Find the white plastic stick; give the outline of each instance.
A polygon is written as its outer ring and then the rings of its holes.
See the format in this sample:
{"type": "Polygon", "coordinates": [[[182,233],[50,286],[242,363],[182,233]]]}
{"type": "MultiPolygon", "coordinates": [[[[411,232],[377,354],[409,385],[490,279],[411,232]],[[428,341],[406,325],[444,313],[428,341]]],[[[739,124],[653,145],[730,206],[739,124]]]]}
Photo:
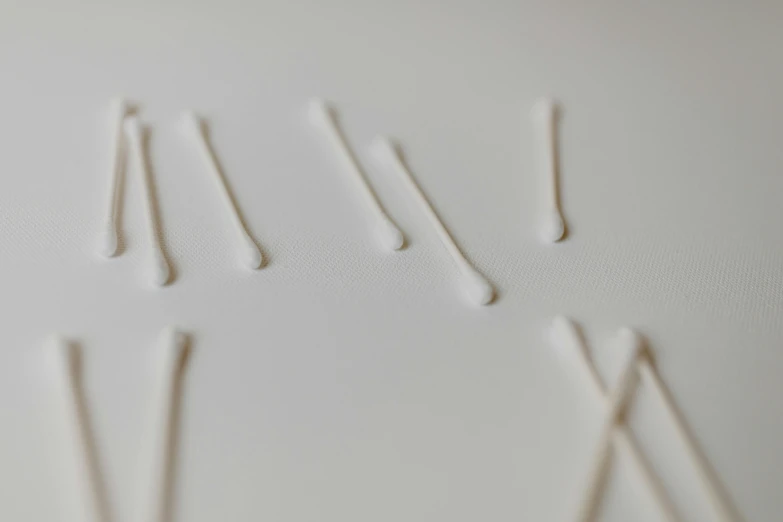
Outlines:
{"type": "Polygon", "coordinates": [[[644,383],[652,387],[667,410],[672,423],[695,468],[706,491],[711,504],[721,522],[733,522],[735,518],[732,509],[721,492],[716,478],[709,465],[690,433],[672,399],[648,357],[642,357],[639,361],[639,370],[644,383]]]}
{"type": "Polygon", "coordinates": [[[414,179],[406,164],[404,163],[396,146],[389,138],[380,137],[375,139],[372,147],[374,156],[384,165],[396,170],[407,189],[417,202],[435,229],[441,241],[453,259],[461,274],[461,283],[464,294],[472,304],[477,306],[489,304],[494,299],[494,289],[484,276],[468,262],[437,215],[426,197],[414,179]]]}
{"type": "Polygon", "coordinates": [[[159,380],[157,390],[156,405],[153,429],[153,439],[151,447],[151,472],[149,483],[145,483],[145,487],[149,487],[149,497],[142,514],[147,522],[165,522],[170,503],[172,472],[171,465],[174,446],[173,436],[175,428],[174,407],[178,400],[177,394],[180,389],[178,383],[188,348],[187,335],[172,328],[168,328],[163,332],[161,344],[161,362],[159,380]]]}
{"type": "Polygon", "coordinates": [[[111,109],[110,109],[113,127],[112,132],[111,170],[109,188],[109,201],[106,219],[99,246],[99,253],[108,258],[116,255],[118,247],[118,216],[119,182],[125,157],[125,151],[122,128],[124,120],[128,112],[128,105],[124,99],[119,98],[112,101],[111,109]]]}
{"type": "Polygon", "coordinates": [[[58,368],[59,378],[63,386],[62,393],[67,416],[76,450],[79,456],[78,465],[81,475],[80,481],[89,522],[108,522],[109,518],[107,501],[99,469],[92,436],[90,429],[90,424],[81,385],[80,373],[81,357],[79,347],[59,337],[54,337],[50,342],[58,368]]]}
{"type": "Polygon", "coordinates": [[[376,238],[381,246],[389,250],[399,250],[404,245],[404,237],[401,231],[390,219],[379,202],[376,195],[370,187],[365,176],[354,155],[348,146],[336,120],[334,110],[328,103],[320,99],[314,99],[309,102],[308,113],[311,124],[326,134],[332,146],[343,162],[346,168],[352,175],[354,183],[366,206],[372,215],[375,222],[373,229],[376,238]]]}
{"type": "Polygon", "coordinates": [[[556,151],[557,153],[555,127],[556,113],[557,107],[552,99],[541,99],[535,105],[533,111],[533,117],[538,128],[542,180],[547,189],[547,196],[542,207],[544,212],[541,217],[540,230],[541,238],[548,242],[556,242],[563,238],[565,231],[565,225],[559,204],[556,151]]]}
{"type": "MultiPolygon", "coordinates": [[[[561,353],[572,354],[579,361],[578,365],[589,381],[596,397],[601,400],[607,409],[610,405],[605,386],[593,363],[581,338],[573,322],[566,317],[558,316],[553,321],[550,334],[552,342],[561,353]]],[[[643,455],[638,443],[630,430],[626,425],[621,423],[616,426],[613,433],[614,439],[620,450],[628,454],[653,495],[663,515],[668,522],[681,522],[669,497],[658,478],[643,455]]]]}
{"type": "Polygon", "coordinates": [[[144,149],[143,129],[137,117],[133,116],[127,119],[126,126],[132,148],[136,157],[137,166],[142,183],[145,212],[152,258],[153,282],[159,286],[165,285],[170,277],[170,268],[162,249],[158,233],[150,175],[148,171],[144,149]]]}
{"type": "Polygon", "coordinates": [[[630,352],[629,357],[622,372],[616,388],[610,394],[608,411],[605,417],[589,474],[587,484],[579,506],[578,514],[575,520],[579,522],[587,522],[593,520],[599,497],[604,485],[612,448],[612,438],[615,428],[620,421],[626,406],[630,400],[638,379],[637,364],[637,359],[641,350],[641,343],[637,334],[630,329],[622,329],[618,335],[618,340],[621,345],[630,352]]]}
{"type": "Polygon", "coordinates": [[[240,256],[243,263],[252,270],[260,268],[263,264],[263,257],[260,250],[248,231],[241,217],[235,201],[219,166],[213,149],[205,132],[203,120],[195,112],[190,111],[184,114],[185,123],[196,142],[205,163],[217,182],[221,196],[233,220],[240,243],[240,256]]]}

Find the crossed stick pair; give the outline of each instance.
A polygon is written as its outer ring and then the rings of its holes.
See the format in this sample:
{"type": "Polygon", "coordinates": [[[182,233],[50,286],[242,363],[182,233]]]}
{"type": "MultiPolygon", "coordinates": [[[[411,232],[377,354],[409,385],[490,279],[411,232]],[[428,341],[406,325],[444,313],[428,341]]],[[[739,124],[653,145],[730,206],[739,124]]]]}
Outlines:
{"type": "MultiPolygon", "coordinates": [[[[151,522],[165,522],[171,518],[174,472],[173,468],[178,422],[182,377],[189,350],[188,338],[185,334],[169,328],[162,334],[161,359],[154,425],[149,493],[142,505],[143,511],[136,516],[151,522]]],[[[87,520],[91,522],[108,522],[112,520],[108,497],[102,475],[82,381],[82,355],[78,346],[56,336],[52,341],[59,368],[58,372],[63,390],[61,394],[65,401],[64,405],[80,461],[81,483],[88,516],[87,520]]]]}
{"type": "Polygon", "coordinates": [[[617,343],[628,352],[628,357],[614,390],[608,391],[589,355],[583,339],[575,324],[565,317],[556,317],[553,322],[550,333],[551,341],[556,348],[579,361],[579,366],[586,375],[596,395],[605,405],[605,412],[599,439],[575,520],[579,522],[587,522],[594,519],[607,472],[613,444],[629,455],[653,494],[662,513],[669,522],[680,522],[666,491],[644,457],[636,440],[622,418],[640,376],[645,383],[651,387],[665,407],[677,434],[699,476],[701,482],[708,495],[711,504],[721,522],[735,522],[734,512],[728,504],[706,459],[698,448],[645,350],[641,337],[631,329],[622,328],[617,335],[617,343]]]}
{"type": "MultiPolygon", "coordinates": [[[[153,194],[150,171],[148,167],[144,138],[146,130],[132,110],[131,106],[123,99],[117,99],[112,102],[113,140],[112,163],[110,179],[109,202],[104,229],[100,239],[99,252],[107,258],[117,256],[119,249],[119,212],[120,182],[124,168],[126,152],[124,134],[128,135],[131,149],[136,159],[143,189],[147,229],[152,256],[153,282],[158,286],[165,286],[171,278],[171,269],[164,253],[158,232],[157,214],[153,194]]],[[[239,243],[239,255],[243,263],[251,269],[259,269],[263,264],[263,257],[260,250],[249,233],[208,138],[204,121],[193,112],[189,111],[184,114],[184,126],[195,142],[204,161],[217,183],[219,194],[231,216],[239,243]]]]}

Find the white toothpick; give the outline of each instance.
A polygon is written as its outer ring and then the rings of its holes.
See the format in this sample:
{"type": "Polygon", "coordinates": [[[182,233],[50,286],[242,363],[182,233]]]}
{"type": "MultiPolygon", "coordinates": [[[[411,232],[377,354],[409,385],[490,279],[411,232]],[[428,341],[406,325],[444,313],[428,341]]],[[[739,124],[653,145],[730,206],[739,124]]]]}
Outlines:
{"type": "Polygon", "coordinates": [[[600,493],[604,484],[612,447],[612,435],[631,397],[638,379],[637,362],[642,346],[639,336],[630,329],[622,329],[618,334],[618,343],[626,350],[630,352],[629,356],[616,387],[609,395],[609,407],[603,423],[584,493],[580,503],[576,520],[580,522],[587,522],[593,520],[600,493]]]}
{"type": "Polygon", "coordinates": [[[149,171],[148,171],[144,149],[143,129],[137,117],[133,116],[127,119],[126,126],[132,148],[136,157],[136,161],[142,183],[143,195],[150,247],[152,256],[153,282],[159,286],[165,285],[170,277],[170,268],[162,249],[156,223],[153,195],[149,171]]]}
{"type": "Polygon", "coordinates": [[[205,132],[203,120],[191,110],[184,114],[184,123],[197,143],[204,161],[216,180],[222,198],[233,220],[240,243],[240,256],[243,263],[252,270],[260,268],[263,263],[263,257],[260,250],[248,231],[241,217],[235,201],[219,166],[214,152],[205,132]]]}
{"type": "Polygon", "coordinates": [[[464,294],[471,303],[477,306],[489,304],[494,299],[494,289],[484,276],[468,262],[437,215],[426,197],[414,179],[406,164],[404,163],[396,146],[388,137],[377,137],[372,144],[373,154],[380,163],[397,171],[407,189],[417,202],[435,229],[441,241],[453,259],[461,274],[461,283],[464,294]]]}
{"type": "MultiPolygon", "coordinates": [[[[576,359],[581,370],[590,382],[595,395],[608,409],[610,405],[605,386],[593,363],[581,338],[573,322],[566,317],[558,316],[553,321],[550,332],[551,342],[558,350],[569,358],[576,359]]],[[[613,432],[614,440],[621,450],[628,454],[652,493],[661,511],[668,522],[681,522],[669,497],[658,478],[643,455],[638,443],[629,429],[624,423],[617,424],[613,432]]]]}
{"type": "Polygon", "coordinates": [[[548,242],[556,242],[562,239],[565,232],[565,223],[560,210],[558,190],[558,179],[556,155],[556,141],[555,124],[557,107],[552,99],[541,99],[535,105],[533,111],[533,117],[538,128],[542,180],[547,188],[547,196],[543,204],[540,228],[541,238],[548,242]]]}
{"type": "Polygon", "coordinates": [[[319,99],[312,99],[308,107],[308,115],[312,125],[325,133],[347,169],[351,173],[356,186],[365,204],[375,219],[374,230],[375,237],[381,246],[389,250],[399,250],[404,245],[404,237],[399,228],[395,225],[384,211],[375,194],[369,185],[364,174],[353,153],[348,146],[335,118],[334,110],[326,101],[319,99]]]}
{"type": "Polygon", "coordinates": [[[143,504],[146,510],[142,515],[150,522],[165,522],[169,501],[169,483],[172,478],[171,453],[174,449],[173,437],[175,426],[174,410],[179,390],[178,381],[188,349],[188,340],[185,334],[173,328],[167,328],[162,334],[160,359],[159,378],[156,401],[156,408],[153,427],[153,439],[151,447],[151,474],[149,483],[145,483],[149,496],[147,502],[143,504]]]}
{"type": "Polygon", "coordinates": [[[72,437],[78,454],[78,465],[81,475],[80,482],[88,517],[91,522],[105,522],[108,518],[108,508],[104,495],[93,443],[92,435],[89,430],[90,425],[80,382],[81,364],[81,355],[78,346],[59,337],[55,337],[48,341],[58,366],[59,378],[63,387],[62,394],[72,437]]]}
{"type": "Polygon", "coordinates": [[[708,463],[693,439],[671,397],[657,372],[651,363],[649,357],[642,357],[639,361],[639,369],[643,382],[653,388],[660,401],[663,403],[679,437],[699,475],[702,485],[707,492],[709,500],[718,517],[721,522],[733,522],[735,518],[732,509],[721,492],[717,480],[708,463]]]}
{"type": "Polygon", "coordinates": [[[119,182],[125,156],[125,150],[122,129],[123,122],[128,112],[128,105],[124,99],[119,98],[112,101],[110,112],[112,120],[112,149],[111,153],[112,163],[109,187],[109,201],[106,219],[100,240],[99,253],[106,257],[112,257],[117,254],[118,244],[118,217],[117,213],[119,193],[119,182]]]}

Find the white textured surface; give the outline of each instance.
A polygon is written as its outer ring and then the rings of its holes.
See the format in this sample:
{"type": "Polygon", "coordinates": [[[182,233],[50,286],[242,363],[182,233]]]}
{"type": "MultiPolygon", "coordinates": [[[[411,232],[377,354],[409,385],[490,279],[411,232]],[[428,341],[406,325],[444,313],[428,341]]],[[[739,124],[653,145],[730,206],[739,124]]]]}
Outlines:
{"type": "MultiPolygon", "coordinates": [[[[563,520],[577,495],[600,424],[586,390],[544,341],[543,330],[555,313],[567,313],[586,325],[602,369],[617,363],[603,347],[619,325],[630,324],[649,336],[663,376],[745,519],[774,522],[783,510],[783,349],[783,204],[781,10],[767,1],[708,7],[699,2],[664,2],[642,8],[611,1],[556,6],[550,2],[305,2],[131,3],[5,8],[0,19],[0,234],[0,311],[5,319],[0,339],[0,520],[76,520],[75,491],[42,344],[54,330],[75,337],[84,345],[86,384],[116,519],[128,521],[143,485],[137,464],[146,419],[156,339],[163,325],[176,324],[194,333],[194,354],[188,375],[176,520],[374,521],[423,520],[563,520]],[[177,277],[170,287],[152,292],[145,283],[146,250],[136,176],[129,172],[123,208],[124,253],[109,262],[95,255],[105,210],[110,144],[108,101],[118,93],[139,102],[152,130],[150,146],[166,247],[177,277]],[[479,310],[463,306],[455,287],[456,275],[426,223],[397,183],[367,160],[367,145],[378,132],[399,137],[415,175],[467,255],[500,291],[496,304],[479,310]],[[380,199],[409,241],[406,251],[379,253],[367,232],[360,204],[302,111],[313,94],[334,100],[380,199]],[[540,245],[536,235],[537,179],[529,107],[542,94],[562,101],[562,205],[570,236],[557,246],[540,245]],[[210,119],[213,142],[252,233],[269,257],[269,266],[251,274],[237,265],[229,220],[177,123],[186,107],[210,119]]],[[[632,416],[640,441],[653,457],[687,520],[710,520],[705,501],[660,410],[641,392],[632,416]]],[[[649,498],[618,458],[603,520],[658,520],[649,498]]]]}

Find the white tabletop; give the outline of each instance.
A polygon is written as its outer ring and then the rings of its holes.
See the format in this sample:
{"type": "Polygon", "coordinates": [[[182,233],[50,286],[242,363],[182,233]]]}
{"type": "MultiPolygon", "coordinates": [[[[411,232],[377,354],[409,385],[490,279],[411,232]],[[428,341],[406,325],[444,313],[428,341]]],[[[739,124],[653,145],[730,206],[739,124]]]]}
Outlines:
{"type": "MultiPolygon", "coordinates": [[[[543,335],[554,314],[567,314],[583,325],[607,379],[620,368],[607,342],[621,325],[635,326],[648,338],[663,377],[737,509],[749,521],[775,521],[783,510],[783,240],[783,150],[781,146],[783,10],[760,1],[708,8],[699,2],[661,2],[641,8],[618,2],[361,2],[158,2],[143,0],[120,5],[6,7],[0,21],[0,311],[5,319],[0,334],[0,520],[76,520],[80,493],[42,342],[55,331],[79,341],[84,351],[86,389],[115,521],[132,520],[145,480],[142,458],[157,340],[162,327],[175,323],[193,334],[193,355],[187,376],[173,520],[366,521],[567,521],[579,495],[600,426],[600,411],[577,373],[555,354],[543,335]],[[109,171],[109,99],[120,93],[135,101],[151,129],[150,152],[166,248],[177,277],[165,290],[150,287],[139,178],[131,165],[123,204],[124,253],[107,261],[95,254],[105,210],[109,171]],[[370,161],[367,146],[378,133],[398,137],[420,182],[465,253],[500,291],[496,303],[477,310],[461,301],[454,268],[425,218],[396,179],[370,161]],[[384,253],[373,243],[361,203],[324,140],[307,123],[302,111],[311,95],[331,99],[383,205],[405,233],[410,244],[402,252],[384,253]],[[570,235],[559,245],[543,245],[535,233],[539,184],[529,108],[543,94],[561,101],[562,201],[570,235]],[[251,273],[236,258],[230,220],[196,151],[177,126],[185,108],[209,118],[214,145],[249,227],[271,262],[251,273]]],[[[632,408],[630,423],[686,521],[711,520],[708,503],[658,404],[643,388],[632,408]]],[[[618,457],[604,505],[603,521],[662,520],[629,463],[618,457]]]]}

